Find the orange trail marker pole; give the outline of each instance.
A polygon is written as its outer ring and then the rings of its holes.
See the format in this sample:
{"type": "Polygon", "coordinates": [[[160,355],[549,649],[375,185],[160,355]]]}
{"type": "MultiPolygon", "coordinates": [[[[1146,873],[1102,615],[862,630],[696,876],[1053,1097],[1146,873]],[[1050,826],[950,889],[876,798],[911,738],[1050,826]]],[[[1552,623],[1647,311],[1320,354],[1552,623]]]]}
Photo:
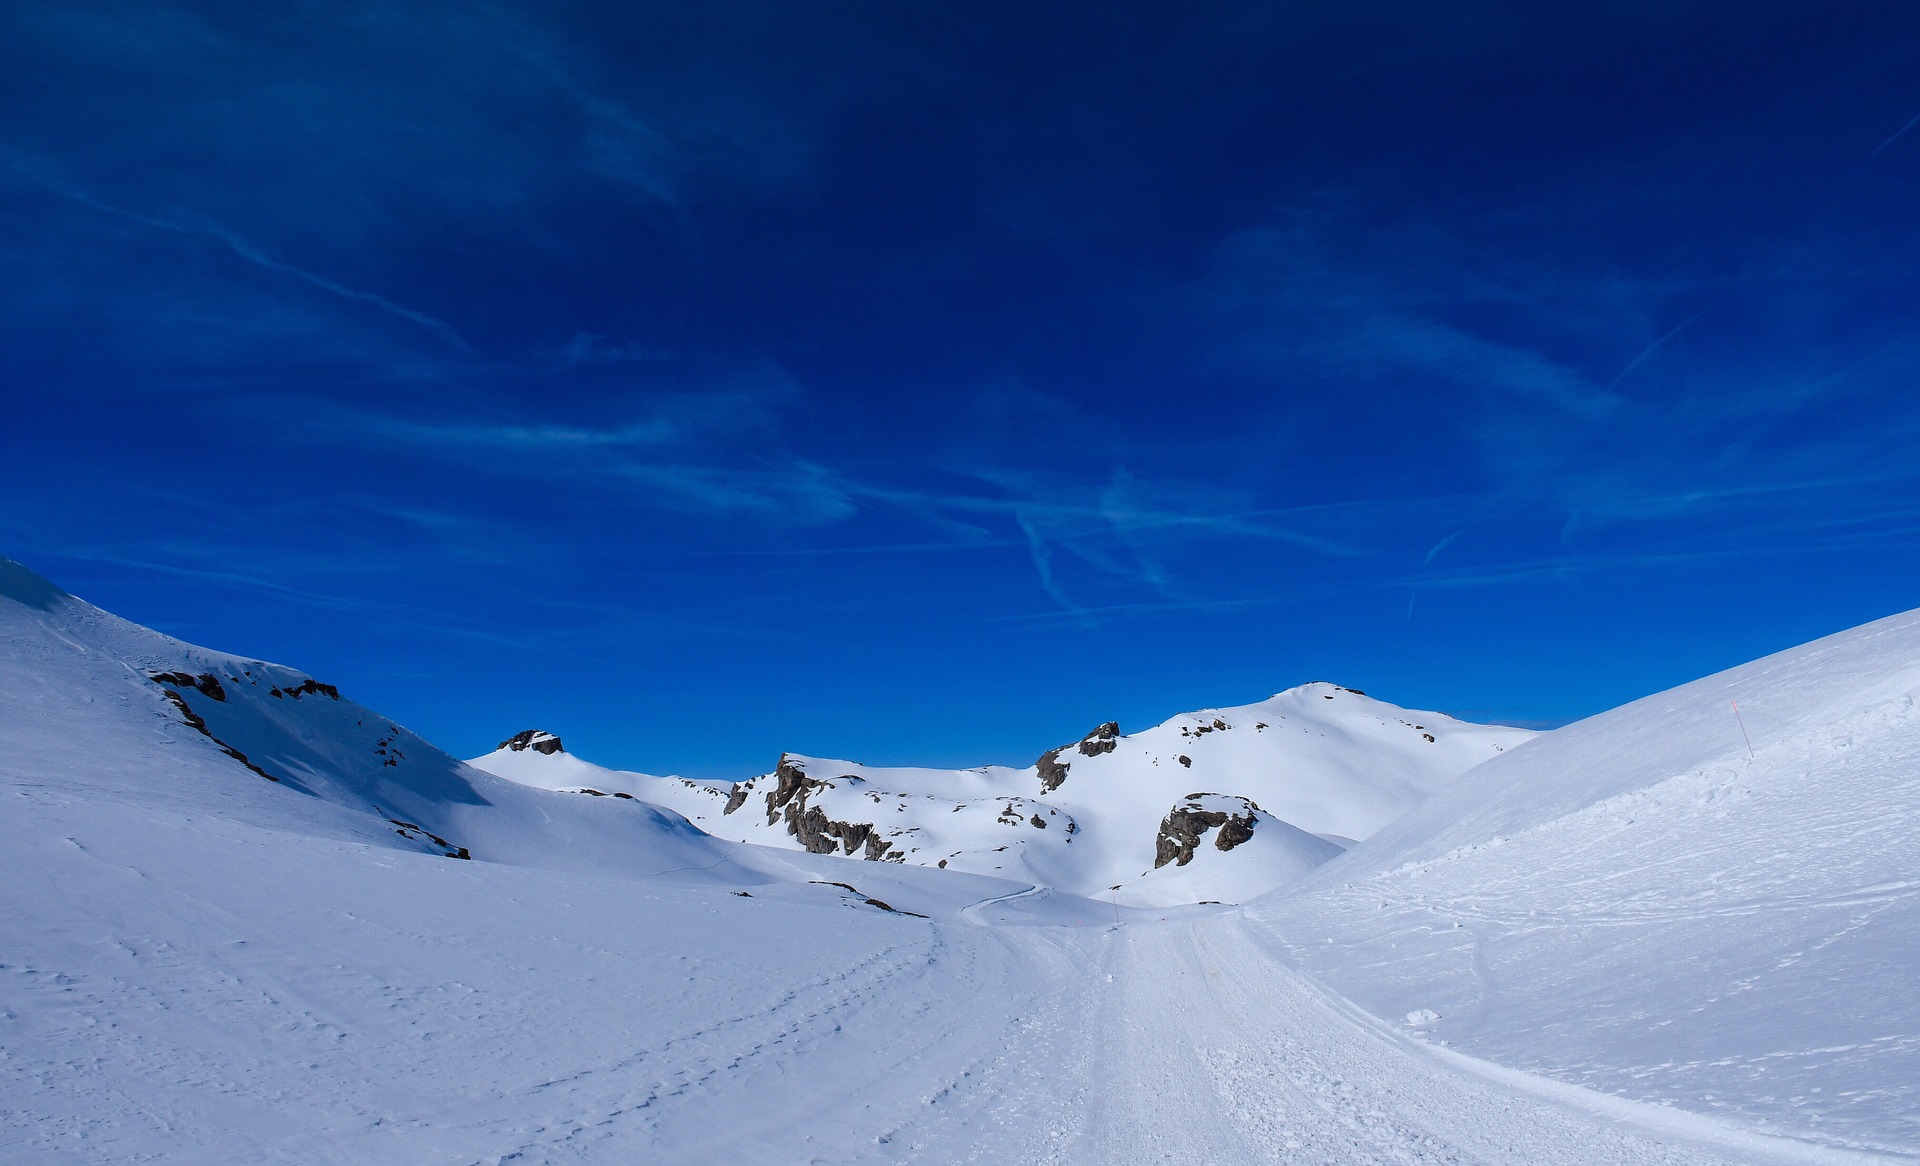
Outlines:
{"type": "Polygon", "coordinates": [[[1744,721],[1739,711],[1737,699],[1731,701],[1733,711],[1740,726],[1744,740],[1748,748],[1750,761],[1754,759],[1751,741],[1744,726],[1744,721]]]}

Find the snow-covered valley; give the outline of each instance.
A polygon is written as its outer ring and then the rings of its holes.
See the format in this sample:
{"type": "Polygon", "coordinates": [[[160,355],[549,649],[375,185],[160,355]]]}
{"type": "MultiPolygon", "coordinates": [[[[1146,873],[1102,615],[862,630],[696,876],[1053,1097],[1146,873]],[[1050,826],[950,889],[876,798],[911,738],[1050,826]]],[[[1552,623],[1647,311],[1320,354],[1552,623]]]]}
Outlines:
{"type": "Polygon", "coordinates": [[[1023,769],[904,770],[793,756],[736,786],[601,769],[534,733],[466,765],[306,673],[192,647],[107,615],[0,559],[0,864],[0,1159],[9,1162],[919,1162],[1655,1163],[1920,1159],[1916,875],[1920,616],[1896,616],[1541,736],[1400,708],[1330,684],[1309,684],[1253,705],[1185,714],[1133,735],[1105,725],[1023,769]],[[1731,718],[1735,698],[1753,735],[1751,756],[1731,718]]]}

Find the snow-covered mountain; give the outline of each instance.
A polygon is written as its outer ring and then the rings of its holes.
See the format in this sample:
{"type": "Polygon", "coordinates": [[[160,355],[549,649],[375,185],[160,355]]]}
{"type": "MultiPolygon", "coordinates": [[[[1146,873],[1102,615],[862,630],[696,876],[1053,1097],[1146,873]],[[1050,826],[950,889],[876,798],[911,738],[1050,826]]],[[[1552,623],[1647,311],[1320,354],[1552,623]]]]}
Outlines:
{"type": "Polygon", "coordinates": [[[709,880],[767,881],[740,849],[711,838],[676,814],[635,800],[596,812],[573,798],[546,794],[466,766],[393,721],[345,696],[334,686],[289,667],[198,648],[114,616],[71,596],[19,564],[0,558],[0,716],[8,727],[7,765],[15,772],[58,774],[57,797],[98,797],[163,811],[214,814],[253,825],[450,857],[613,872],[710,871],[709,880]]]}
{"type": "Polygon", "coordinates": [[[470,765],[538,788],[634,797],[676,809],[717,838],[1015,878],[1084,895],[1105,895],[1142,905],[1242,900],[1288,884],[1482,762],[1535,737],[1529,730],[1464,723],[1440,713],[1409,711],[1334,684],[1313,682],[1246,706],[1195,711],[1131,735],[1109,722],[1023,769],[996,766],[951,770],[867,766],[850,761],[785,754],[772,772],[738,783],[704,782],[605,769],[569,755],[550,732],[524,731],[470,765]]]}
{"type": "Polygon", "coordinates": [[[1908,612],[1777,654],[1592,717],[1487,764],[1312,875],[1287,896],[1253,912],[1288,938],[1297,957],[1346,996],[1459,1049],[1597,1088],[1807,1131],[1838,1144],[1913,1152],[1920,1101],[1920,632],[1920,612],[1908,612]]]}
{"type": "Polygon", "coordinates": [[[1079,1166],[1131,1161],[1727,1164],[1917,1160],[1915,820],[1920,820],[1920,612],[1896,618],[1688,686],[1508,750],[1452,781],[1428,760],[1491,745],[1477,730],[1317,684],[1251,706],[1189,715],[1129,737],[1107,725],[1025,769],[915,772],[794,758],[741,785],[615,773],[572,758],[552,734],[519,733],[487,760],[515,781],[462,764],[307,672],[193,647],[103,613],[13,563],[0,567],[0,1162],[1051,1162],[1079,1166]],[[1130,896],[1087,898],[1036,882],[1051,871],[1097,883],[1104,861],[1134,872],[1130,896]],[[777,848],[710,836],[687,817],[731,823],[777,848]],[[1443,788],[1391,824],[1374,828],[1429,781],[1443,788]],[[1246,908],[1201,904],[1292,881],[1246,908]],[[850,834],[861,854],[876,835],[896,862],[849,860],[850,834]]]}

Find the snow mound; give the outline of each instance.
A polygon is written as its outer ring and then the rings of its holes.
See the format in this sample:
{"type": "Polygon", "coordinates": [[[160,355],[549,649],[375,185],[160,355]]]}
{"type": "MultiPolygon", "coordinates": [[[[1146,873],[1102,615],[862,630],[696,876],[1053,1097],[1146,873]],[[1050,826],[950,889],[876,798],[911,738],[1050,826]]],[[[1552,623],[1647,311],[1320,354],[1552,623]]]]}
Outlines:
{"type": "Polygon", "coordinates": [[[1293,883],[1342,852],[1342,847],[1272,816],[1244,797],[1196,792],[1171,809],[1163,819],[1156,840],[1155,868],[1114,898],[1119,902],[1147,907],[1200,902],[1240,902],[1293,883]]]}
{"type": "Polygon", "coordinates": [[[671,809],[691,820],[720,811],[733,789],[733,782],[705,781],[606,768],[584,760],[565,751],[558,736],[531,729],[505,741],[494,752],[467,760],[467,765],[518,784],[551,791],[638,800],[671,809]]]}
{"type": "Polygon", "coordinates": [[[1564,729],[1489,763],[1255,911],[1334,987],[1384,1018],[1435,1010],[1434,1031],[1460,1049],[1611,1092],[1669,1102],[1765,1126],[1788,1107],[1814,1138],[1907,1154],[1920,1152],[1912,1114],[1920,1109],[1920,768],[1920,611],[1829,637],[1630,704],[1564,729]]]}

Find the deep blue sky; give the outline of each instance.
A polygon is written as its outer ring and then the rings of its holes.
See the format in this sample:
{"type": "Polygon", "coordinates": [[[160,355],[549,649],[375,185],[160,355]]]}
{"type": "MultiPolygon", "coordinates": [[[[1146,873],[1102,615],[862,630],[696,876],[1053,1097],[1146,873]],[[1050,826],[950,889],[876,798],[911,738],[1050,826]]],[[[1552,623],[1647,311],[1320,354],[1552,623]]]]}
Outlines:
{"type": "Polygon", "coordinates": [[[0,549],[109,609],[200,643],[303,666],[462,755],[538,725],[603,763],[731,777],[768,768],[781,748],[882,762],[1020,762],[1111,717],[1127,727],[1324,677],[1412,706],[1552,724],[1920,602],[1920,10],[1909,4],[946,4],[106,4],[67,0],[0,7],[0,549]]]}

